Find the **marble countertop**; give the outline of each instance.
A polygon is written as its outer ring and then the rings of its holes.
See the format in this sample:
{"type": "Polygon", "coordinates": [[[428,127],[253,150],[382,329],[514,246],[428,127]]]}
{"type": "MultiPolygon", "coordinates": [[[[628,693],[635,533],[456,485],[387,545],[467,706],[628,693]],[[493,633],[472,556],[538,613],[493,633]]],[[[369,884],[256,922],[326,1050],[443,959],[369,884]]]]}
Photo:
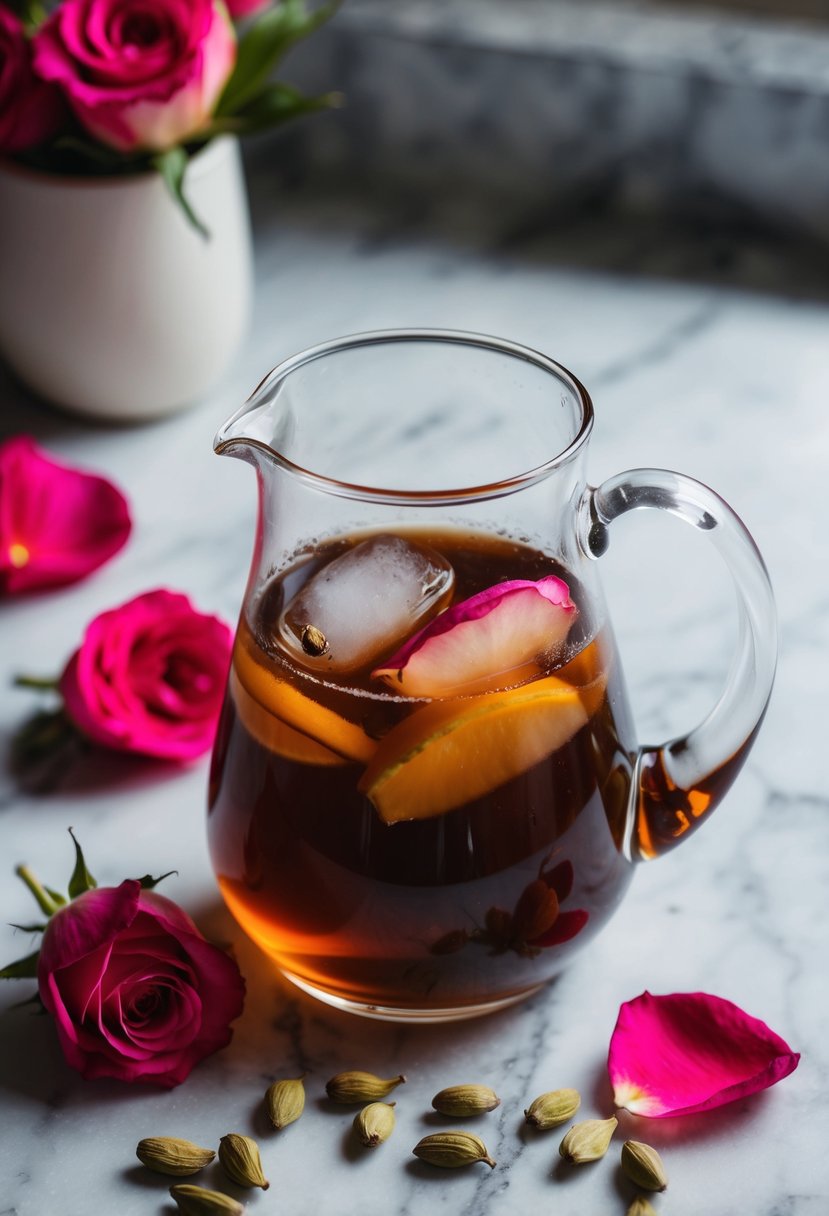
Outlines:
{"type": "MultiPolygon", "coordinates": [[[[214,459],[212,434],[275,362],[307,344],[346,332],[395,325],[449,326],[499,334],[543,349],[574,370],[593,393],[598,412],[589,465],[592,482],[632,465],[677,467],[715,486],[747,522],[767,560],[779,602],[782,650],[776,690],[755,751],[713,822],[665,859],[641,866],[625,903],[607,929],[555,984],[518,1007],[472,1023],[420,1029],[365,1021],[322,1007],[282,981],[221,910],[206,852],[204,822],[206,760],[184,769],[114,759],[70,768],[46,785],[31,788],[0,772],[0,959],[27,954],[29,940],[6,925],[30,918],[33,905],[11,870],[24,859],[53,886],[64,883],[73,858],[66,828],[74,827],[100,884],[117,883],[125,874],[179,870],[165,889],[211,933],[234,943],[250,992],[230,1047],[199,1066],[183,1086],[170,1092],[82,1080],[64,1064],[50,1021],[12,1006],[31,990],[25,982],[0,988],[0,1141],[5,1149],[0,1213],[10,1216],[104,1212],[143,1216],[170,1212],[166,1182],[139,1168],[133,1152],[140,1137],[170,1133],[212,1145],[229,1129],[259,1136],[272,1189],[249,1198],[252,1213],[518,1216],[525,1212],[624,1213],[630,1195],[613,1160],[570,1172],[557,1167],[557,1135],[523,1136],[521,1110],[537,1092],[567,1084],[581,1089],[585,1116],[611,1109],[604,1062],[619,1004],[641,993],[704,990],[729,998],[767,1022],[803,1055],[799,1069],[777,1088],[709,1115],[653,1123],[624,1116],[621,1131],[661,1149],[672,1182],[654,1206],[667,1216],[817,1216],[829,1206],[826,890],[829,877],[829,804],[824,779],[824,680],[829,613],[827,532],[816,518],[829,467],[829,292],[783,249],[735,248],[704,238],[576,221],[551,236],[504,234],[372,209],[347,200],[270,199],[272,181],[262,168],[257,181],[257,308],[248,343],[222,384],[196,408],[161,423],[125,429],[86,425],[38,403],[6,379],[0,381],[3,433],[30,432],[55,453],[114,477],[131,498],[136,525],[129,547],[88,581],[53,595],[2,605],[0,726],[7,740],[34,707],[30,693],[9,686],[15,671],[58,671],[92,615],[156,585],[185,590],[199,606],[234,620],[244,587],[253,533],[256,487],[249,467],[214,459]],[[411,1146],[434,1125],[429,1099],[446,1084],[467,1080],[491,1084],[504,1101],[478,1125],[498,1166],[454,1173],[431,1171],[410,1157],[411,1146]],[[323,1084],[334,1071],[354,1067],[407,1075],[393,1140],[371,1155],[355,1151],[349,1136],[352,1115],[326,1105],[323,1084]],[[278,1136],[262,1127],[260,1098],[272,1077],[307,1072],[308,1106],[302,1121],[278,1136]]],[[[650,740],[690,726],[718,694],[727,665],[734,624],[728,580],[699,536],[677,522],[638,514],[617,524],[603,568],[641,736],[650,740]]]]}
{"type": "Polygon", "coordinates": [[[350,0],[322,34],[291,55],[290,77],[313,91],[342,90],[348,105],[298,129],[304,163],[314,170],[382,182],[395,175],[409,192],[482,194],[502,206],[566,213],[598,198],[620,210],[686,216],[730,215],[745,227],[763,226],[812,240],[825,251],[829,237],[829,169],[825,134],[829,109],[829,30],[824,22],[799,22],[794,6],[778,6],[775,18],[711,4],[653,3],[644,0],[420,0],[350,0]]]}

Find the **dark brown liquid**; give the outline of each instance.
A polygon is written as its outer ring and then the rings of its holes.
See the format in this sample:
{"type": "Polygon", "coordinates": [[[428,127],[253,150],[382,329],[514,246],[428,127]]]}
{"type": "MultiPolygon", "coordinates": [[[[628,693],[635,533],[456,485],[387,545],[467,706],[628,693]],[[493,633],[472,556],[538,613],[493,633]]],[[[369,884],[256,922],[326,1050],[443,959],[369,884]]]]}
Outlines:
{"type": "MultiPolygon", "coordinates": [[[[497,537],[470,536],[448,530],[407,536],[442,552],[455,569],[455,602],[506,579],[536,579],[551,573],[565,579],[580,612],[554,676],[576,689],[587,707],[583,726],[539,763],[459,806],[423,819],[386,823],[358,787],[366,764],[342,754],[371,747],[423,704],[394,697],[366,671],[323,683],[288,657],[277,642],[273,622],[304,581],[354,541],[339,540],[307,557],[264,589],[251,620],[239,625],[231,684],[221,718],[211,771],[209,833],[213,861],[226,902],[243,927],[293,978],[347,1001],[408,1011],[481,1006],[528,992],[557,972],[570,953],[595,933],[616,907],[628,883],[630,868],[620,851],[630,794],[633,735],[612,638],[603,631],[594,636],[590,613],[575,580],[544,554],[497,537]],[[289,690],[285,725],[274,715],[271,689],[289,690]]],[[[462,764],[438,774],[439,783],[464,781],[462,764]]]]}

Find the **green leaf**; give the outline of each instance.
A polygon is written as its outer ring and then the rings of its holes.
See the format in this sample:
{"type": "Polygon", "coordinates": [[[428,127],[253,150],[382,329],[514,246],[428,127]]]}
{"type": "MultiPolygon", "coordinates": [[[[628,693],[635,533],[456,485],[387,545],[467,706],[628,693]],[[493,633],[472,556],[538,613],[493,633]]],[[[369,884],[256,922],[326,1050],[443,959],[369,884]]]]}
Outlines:
{"type": "Polygon", "coordinates": [[[11,761],[13,769],[21,771],[46,759],[54,757],[77,743],[80,734],[68,718],[63,708],[54,710],[38,711],[29,718],[13,737],[11,748],[11,761]]]}
{"type": "Polygon", "coordinates": [[[173,870],[165,873],[158,877],[153,877],[147,874],[137,880],[140,885],[142,890],[151,890],[167,878],[173,875],[177,875],[178,871],[173,870]]]}
{"type": "Polygon", "coordinates": [[[32,924],[22,924],[11,922],[10,927],[26,933],[44,932],[48,922],[32,924]]]}
{"type": "Polygon", "coordinates": [[[215,111],[218,118],[234,115],[259,93],[273,71],[289,49],[299,41],[307,37],[332,17],[339,7],[339,0],[331,0],[311,12],[307,12],[305,0],[285,0],[276,7],[264,10],[239,41],[236,64],[215,111]]]}
{"type": "Polygon", "coordinates": [[[334,93],[308,97],[287,85],[276,83],[267,86],[230,119],[226,120],[227,128],[241,134],[251,133],[273,127],[302,115],[337,106],[341,101],[341,96],[334,93]]]}
{"type": "Polygon", "coordinates": [[[28,34],[32,34],[45,19],[47,15],[45,8],[38,0],[5,0],[6,7],[11,7],[17,14],[26,28],[28,34]]]}
{"type": "Polygon", "coordinates": [[[49,887],[44,885],[44,889],[48,895],[54,902],[58,908],[64,907],[68,902],[67,898],[61,893],[49,887]]]}
{"type": "Polygon", "coordinates": [[[37,978],[37,964],[39,953],[39,949],[29,955],[8,965],[4,968],[0,969],[0,979],[37,978]]]}
{"type": "Polygon", "coordinates": [[[179,145],[156,155],[152,158],[152,163],[161,175],[174,200],[181,208],[187,220],[205,240],[210,238],[209,231],[195,213],[189,203],[184,192],[184,180],[189,161],[187,151],[179,145]]]}
{"type": "Polygon", "coordinates": [[[82,894],[97,887],[97,882],[87,868],[81,848],[70,827],[68,830],[75,847],[76,859],[75,866],[67,889],[71,900],[82,894]]]}

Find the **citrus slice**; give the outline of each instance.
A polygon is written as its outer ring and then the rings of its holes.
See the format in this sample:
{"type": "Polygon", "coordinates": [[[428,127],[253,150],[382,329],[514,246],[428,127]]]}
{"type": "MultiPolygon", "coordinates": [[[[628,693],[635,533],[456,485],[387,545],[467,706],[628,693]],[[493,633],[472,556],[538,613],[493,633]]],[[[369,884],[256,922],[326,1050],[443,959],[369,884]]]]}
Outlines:
{"type": "Polygon", "coordinates": [[[339,766],[348,763],[346,759],[309,736],[293,728],[264,708],[248,693],[235,672],[231,670],[229,684],[232,699],[239,718],[250,734],[268,750],[294,762],[324,766],[339,766]]]}
{"type": "Polygon", "coordinates": [[[382,819],[388,823],[436,816],[482,796],[533,767],[569,740],[588,720],[588,713],[577,689],[553,676],[505,692],[451,701],[437,701],[415,711],[385,737],[363,775],[358,788],[370,798],[382,819]]]}
{"type": "Polygon", "coordinates": [[[306,696],[293,686],[259,664],[241,647],[237,647],[234,657],[235,670],[241,685],[254,701],[267,713],[272,714],[283,723],[345,759],[367,763],[372,757],[377,745],[360,727],[306,696]]]}

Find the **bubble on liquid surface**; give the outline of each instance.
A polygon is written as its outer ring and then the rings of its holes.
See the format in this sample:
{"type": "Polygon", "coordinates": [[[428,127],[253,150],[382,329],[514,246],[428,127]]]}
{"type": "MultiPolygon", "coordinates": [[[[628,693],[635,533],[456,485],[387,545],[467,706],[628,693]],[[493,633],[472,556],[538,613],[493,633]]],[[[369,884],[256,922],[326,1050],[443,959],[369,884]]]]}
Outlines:
{"type": "Polygon", "coordinates": [[[379,534],[361,542],[327,564],[308,581],[284,610],[278,627],[281,639],[305,667],[325,673],[346,674],[377,664],[450,603],[455,577],[450,563],[437,551],[392,534],[379,534]],[[321,654],[320,634],[325,646],[321,654]]]}

